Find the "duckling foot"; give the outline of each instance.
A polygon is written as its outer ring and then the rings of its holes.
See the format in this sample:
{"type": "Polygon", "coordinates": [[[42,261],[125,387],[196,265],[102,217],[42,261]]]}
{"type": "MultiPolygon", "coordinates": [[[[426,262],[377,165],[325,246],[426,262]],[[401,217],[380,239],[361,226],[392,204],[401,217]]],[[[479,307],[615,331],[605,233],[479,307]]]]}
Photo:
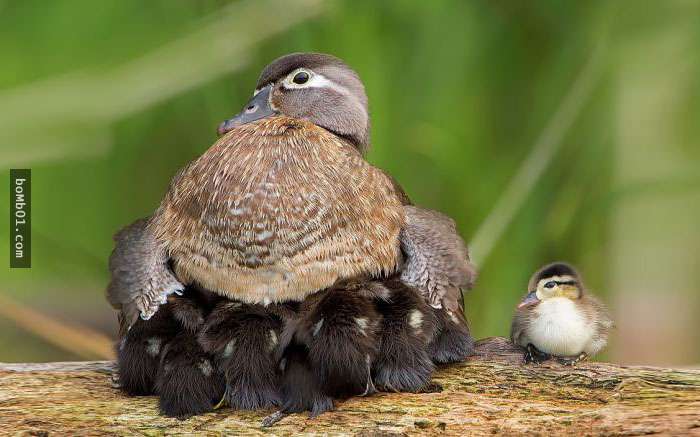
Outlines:
{"type": "Polygon", "coordinates": [[[116,389],[120,389],[121,388],[121,384],[119,376],[119,372],[118,370],[114,370],[110,376],[110,383],[112,387],[116,389]]]}
{"type": "Polygon", "coordinates": [[[271,427],[289,415],[291,413],[286,413],[280,410],[265,417],[261,422],[261,427],[271,427]]]}
{"type": "Polygon", "coordinates": [[[524,357],[525,363],[539,364],[552,358],[552,356],[546,353],[539,351],[533,344],[528,344],[526,350],[524,357]]]}
{"type": "Polygon", "coordinates": [[[557,360],[560,364],[568,366],[573,366],[582,361],[588,358],[588,355],[585,353],[581,353],[579,356],[575,357],[557,357],[557,360]]]}

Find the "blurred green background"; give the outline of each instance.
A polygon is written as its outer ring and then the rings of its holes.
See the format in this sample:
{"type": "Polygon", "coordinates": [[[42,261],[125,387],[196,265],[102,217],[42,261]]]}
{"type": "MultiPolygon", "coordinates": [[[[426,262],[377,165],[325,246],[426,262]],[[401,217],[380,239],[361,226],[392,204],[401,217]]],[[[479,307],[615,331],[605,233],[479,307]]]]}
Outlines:
{"type": "MultiPolygon", "coordinates": [[[[417,204],[450,214],[471,246],[481,272],[477,286],[467,296],[467,312],[476,337],[507,335],[513,308],[525,290],[529,275],[543,263],[563,259],[578,265],[589,287],[608,302],[618,326],[604,359],[627,363],[690,365],[700,362],[700,75],[700,1],[687,0],[562,2],[554,0],[409,1],[292,1],[138,0],[0,1],[0,174],[7,181],[10,167],[33,169],[33,268],[10,270],[7,249],[0,254],[0,361],[43,361],[101,357],[104,353],[75,345],[99,332],[114,338],[117,318],[103,297],[113,233],[124,225],[153,212],[174,173],[214,142],[217,123],[237,112],[251,94],[259,71],[275,57],[294,51],[324,51],[340,57],[357,70],[366,85],[370,101],[373,147],[367,159],[395,176],[417,204]],[[63,335],[63,324],[77,329],[78,336],[63,335]]],[[[1,202],[0,240],[9,241],[8,202],[1,202]]],[[[8,200],[8,183],[4,182],[0,194],[8,200]]]]}

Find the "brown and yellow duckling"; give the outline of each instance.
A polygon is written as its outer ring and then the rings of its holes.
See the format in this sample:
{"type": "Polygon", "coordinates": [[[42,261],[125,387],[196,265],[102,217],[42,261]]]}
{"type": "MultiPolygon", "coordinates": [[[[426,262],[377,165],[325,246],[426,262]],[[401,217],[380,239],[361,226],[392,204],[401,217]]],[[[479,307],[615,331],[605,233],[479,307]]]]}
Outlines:
{"type": "Polygon", "coordinates": [[[526,362],[540,362],[553,358],[563,364],[572,365],[601,351],[607,344],[609,332],[613,323],[604,305],[584,287],[580,275],[571,265],[561,262],[557,262],[548,265],[537,271],[530,280],[527,294],[517,307],[511,327],[511,338],[514,343],[526,349],[525,358],[526,362]]]}

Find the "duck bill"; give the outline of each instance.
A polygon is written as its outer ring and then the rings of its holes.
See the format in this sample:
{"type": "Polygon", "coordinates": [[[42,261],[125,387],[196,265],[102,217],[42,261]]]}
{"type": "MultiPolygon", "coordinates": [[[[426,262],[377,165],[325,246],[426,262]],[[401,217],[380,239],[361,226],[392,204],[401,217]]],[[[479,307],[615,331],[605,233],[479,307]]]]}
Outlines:
{"type": "Polygon", "coordinates": [[[529,307],[536,305],[540,302],[540,299],[537,297],[536,292],[532,291],[534,292],[529,292],[518,305],[518,309],[529,307]]]}
{"type": "Polygon", "coordinates": [[[262,89],[249,100],[244,109],[233,117],[221,123],[218,128],[218,134],[223,135],[233,129],[242,125],[271,116],[277,112],[272,109],[270,102],[270,96],[273,85],[268,85],[262,89]]]}

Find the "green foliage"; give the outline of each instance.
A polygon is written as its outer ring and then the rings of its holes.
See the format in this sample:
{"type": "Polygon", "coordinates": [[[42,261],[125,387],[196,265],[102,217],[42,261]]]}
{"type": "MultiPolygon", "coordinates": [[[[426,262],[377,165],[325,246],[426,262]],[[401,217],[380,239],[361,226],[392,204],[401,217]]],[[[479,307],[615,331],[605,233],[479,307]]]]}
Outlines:
{"type": "MultiPolygon", "coordinates": [[[[153,211],[175,172],[213,143],[217,124],[237,111],[251,93],[259,70],[273,58],[292,51],[323,51],[341,57],[357,70],[367,86],[373,123],[371,162],[395,176],[416,203],[452,215],[466,240],[473,239],[513,177],[529,155],[599,45],[606,46],[595,77],[578,110],[556,140],[555,150],[541,177],[535,179],[487,257],[480,259],[481,280],[467,296],[468,311],[476,336],[507,335],[512,310],[536,267],[559,258],[579,265],[591,287],[612,302],[612,258],[627,255],[611,249],[610,231],[616,208],[632,190],[635,196],[671,196],[678,192],[698,192],[698,174],[688,168],[638,187],[620,186],[616,177],[617,103],[622,64],[619,60],[629,44],[674,26],[678,38],[690,39],[694,53],[678,53],[690,75],[687,98],[673,101],[683,139],[679,146],[697,171],[699,130],[698,5],[692,2],[652,2],[643,9],[636,2],[480,1],[274,1],[254,2],[198,1],[72,0],[48,2],[36,0],[0,2],[0,139],[0,159],[9,167],[32,167],[34,180],[34,267],[29,271],[0,269],[1,291],[106,329],[115,323],[101,292],[107,280],[106,261],[112,247],[111,235],[122,226],[153,211]],[[70,313],[64,305],[84,308],[70,313]]],[[[7,241],[7,213],[1,213],[0,239],[7,241]]],[[[7,252],[1,252],[0,263],[8,266],[7,252]]],[[[0,359],[23,358],[3,352],[0,359]]],[[[7,199],[5,182],[0,195],[7,199]]]]}

